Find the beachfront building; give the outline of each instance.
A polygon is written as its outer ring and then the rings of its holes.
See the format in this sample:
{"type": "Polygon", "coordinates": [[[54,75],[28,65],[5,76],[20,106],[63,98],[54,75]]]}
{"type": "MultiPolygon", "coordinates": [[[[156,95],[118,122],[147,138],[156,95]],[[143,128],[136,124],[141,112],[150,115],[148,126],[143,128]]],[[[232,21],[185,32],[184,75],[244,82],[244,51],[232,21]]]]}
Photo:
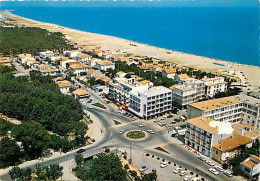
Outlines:
{"type": "Polygon", "coordinates": [[[218,127],[213,127],[212,122],[218,122],[213,119],[205,116],[199,116],[201,117],[197,117],[190,119],[188,119],[186,124],[185,143],[187,145],[205,155],[209,157],[212,157],[212,146],[222,139],[223,139],[232,135],[232,133],[228,134],[219,134],[218,131],[218,127]]]}
{"type": "Polygon", "coordinates": [[[227,89],[227,82],[225,82],[224,77],[215,77],[213,78],[207,78],[201,79],[204,81],[205,87],[205,95],[211,97],[213,97],[216,93],[221,92],[225,92],[227,89]]]}
{"type": "Polygon", "coordinates": [[[100,70],[105,71],[109,70],[110,69],[114,70],[115,68],[115,63],[114,63],[110,61],[100,61],[96,62],[96,63],[95,67],[100,70]]]}
{"type": "Polygon", "coordinates": [[[50,68],[49,68],[39,71],[43,74],[41,75],[48,76],[57,76],[57,72],[58,74],[57,70],[50,68]]]}
{"type": "Polygon", "coordinates": [[[250,155],[250,157],[244,160],[240,165],[241,170],[247,175],[251,178],[255,176],[259,175],[260,171],[260,157],[255,155],[250,155]]]}
{"type": "Polygon", "coordinates": [[[82,62],[82,63],[86,63],[93,57],[89,55],[84,53],[80,53],[76,56],[76,60],[82,62]]]}
{"type": "Polygon", "coordinates": [[[242,102],[242,120],[243,124],[250,125],[254,127],[260,128],[260,99],[259,99],[249,96],[242,94],[234,96],[230,97],[241,102],[242,102]]]}
{"type": "Polygon", "coordinates": [[[174,81],[179,83],[185,80],[186,79],[191,78],[186,74],[181,74],[177,75],[177,73],[174,77],[174,81]]]}
{"type": "Polygon", "coordinates": [[[232,124],[238,123],[241,121],[242,109],[242,102],[238,100],[233,99],[229,97],[225,97],[225,98],[214,99],[206,101],[191,104],[188,106],[187,115],[188,119],[189,119],[201,116],[206,116],[214,119],[221,122],[224,121],[234,123],[232,124]]]}
{"type": "Polygon", "coordinates": [[[87,70],[91,69],[90,68],[90,66],[83,64],[74,64],[70,65],[69,71],[74,75],[78,76],[81,75],[86,75],[87,70]]]}
{"type": "Polygon", "coordinates": [[[93,69],[91,69],[87,71],[87,73],[86,77],[89,78],[95,77],[98,76],[102,76],[103,75],[101,71],[99,70],[93,69]]]}
{"type": "Polygon", "coordinates": [[[177,100],[182,106],[185,106],[192,103],[197,102],[202,99],[204,98],[205,92],[204,82],[203,81],[192,78],[186,78],[188,79],[184,79],[180,80],[180,84],[176,86],[174,86],[173,93],[173,100],[177,100]]]}
{"type": "Polygon", "coordinates": [[[69,81],[65,80],[63,81],[58,81],[54,82],[56,83],[58,88],[60,89],[61,93],[66,94],[69,92],[72,87],[72,85],[69,81]]]}
{"type": "MultiPolygon", "coordinates": [[[[227,162],[228,160],[232,158],[240,151],[242,147],[248,147],[248,148],[252,147],[253,139],[247,137],[242,135],[233,135],[231,136],[221,140],[214,145],[213,144],[212,155],[212,159],[222,164],[227,162]]],[[[242,131],[241,134],[243,134],[242,131]]]]}
{"type": "Polygon", "coordinates": [[[45,60],[47,58],[53,57],[54,55],[53,51],[43,51],[45,52],[41,52],[39,53],[40,57],[41,58],[45,60]]]}
{"type": "Polygon", "coordinates": [[[174,77],[176,74],[176,69],[174,68],[167,68],[169,69],[165,69],[162,71],[162,75],[163,77],[167,77],[173,79],[174,79],[174,77]]]}

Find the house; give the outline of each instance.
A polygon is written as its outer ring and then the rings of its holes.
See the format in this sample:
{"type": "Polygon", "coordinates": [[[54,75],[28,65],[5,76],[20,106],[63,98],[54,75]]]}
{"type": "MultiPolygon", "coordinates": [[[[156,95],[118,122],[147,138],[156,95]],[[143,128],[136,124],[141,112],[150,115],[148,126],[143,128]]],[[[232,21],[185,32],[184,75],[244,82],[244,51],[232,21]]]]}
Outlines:
{"type": "Polygon", "coordinates": [[[167,77],[173,79],[174,79],[174,77],[176,74],[176,69],[174,68],[167,68],[169,69],[165,69],[162,71],[162,75],[163,77],[167,77]]]}
{"type": "Polygon", "coordinates": [[[73,93],[76,99],[80,99],[87,98],[90,96],[88,91],[82,89],[78,89],[73,92],[73,93]]]}
{"type": "Polygon", "coordinates": [[[54,55],[53,51],[43,51],[45,52],[41,52],[39,53],[41,58],[45,60],[47,58],[53,57],[54,55]]]}
{"type": "MultiPolygon", "coordinates": [[[[247,137],[242,135],[233,135],[231,136],[221,140],[214,145],[213,144],[212,159],[222,164],[228,161],[229,159],[234,157],[237,152],[242,148],[240,147],[244,147],[244,146],[249,148],[253,146],[252,145],[253,139],[247,137]]],[[[242,131],[241,134],[243,134],[242,131]]]]}
{"type": "Polygon", "coordinates": [[[114,70],[115,68],[115,63],[114,63],[110,61],[100,61],[96,62],[96,63],[95,67],[100,70],[105,71],[109,70],[110,69],[114,70]]]}
{"type": "Polygon", "coordinates": [[[87,63],[91,58],[91,56],[87,54],[81,53],[80,53],[76,56],[76,60],[82,62],[83,63],[87,63]]]}
{"type": "Polygon", "coordinates": [[[120,71],[116,73],[115,77],[121,77],[121,78],[125,76],[127,74],[124,72],[120,71]]]}
{"type": "Polygon", "coordinates": [[[71,51],[65,51],[64,50],[63,55],[71,58],[76,58],[76,56],[82,52],[73,50],[71,51]]]}
{"type": "Polygon", "coordinates": [[[87,75],[86,76],[87,78],[91,78],[97,76],[102,76],[102,74],[100,70],[92,69],[91,69],[87,71],[87,75]]]}
{"type": "Polygon", "coordinates": [[[49,68],[39,71],[43,74],[41,75],[49,76],[47,75],[52,76],[57,76],[57,71],[54,69],[49,68]]]}
{"type": "Polygon", "coordinates": [[[35,60],[30,60],[32,61],[28,61],[27,63],[28,67],[29,65],[30,67],[36,69],[39,65],[41,63],[35,60]]]}
{"type": "Polygon", "coordinates": [[[213,78],[203,78],[202,81],[204,81],[205,87],[205,94],[210,97],[213,97],[216,93],[221,92],[225,92],[227,89],[227,82],[225,82],[224,77],[215,77],[213,78]]]}
{"type": "Polygon", "coordinates": [[[186,74],[181,74],[177,75],[177,73],[174,77],[174,81],[179,82],[184,81],[186,79],[191,78],[186,74]]]}
{"type": "Polygon", "coordinates": [[[260,158],[258,156],[254,155],[250,155],[250,157],[243,161],[240,165],[241,170],[247,175],[252,178],[253,177],[259,175],[260,171],[260,158]]]}
{"type": "Polygon", "coordinates": [[[115,55],[111,55],[108,60],[113,61],[111,62],[120,61],[120,56],[117,54],[113,54],[115,55]]]}
{"type": "Polygon", "coordinates": [[[37,70],[40,71],[45,70],[43,69],[48,69],[50,67],[46,64],[41,64],[37,66],[37,70]]]}
{"type": "Polygon", "coordinates": [[[69,71],[74,75],[78,75],[77,76],[81,75],[86,74],[86,71],[90,69],[90,66],[83,64],[74,64],[70,65],[69,71]]]}
{"type": "Polygon", "coordinates": [[[57,86],[63,94],[67,94],[70,90],[71,87],[72,89],[72,85],[71,82],[70,82],[66,80],[62,81],[58,81],[54,82],[58,85],[57,86]]]}
{"type": "Polygon", "coordinates": [[[8,58],[0,58],[0,65],[4,65],[12,63],[10,62],[12,61],[8,58]]]}
{"type": "Polygon", "coordinates": [[[107,60],[111,57],[111,53],[107,52],[103,52],[105,53],[102,53],[102,57],[106,60],[107,60]]]}
{"type": "Polygon", "coordinates": [[[102,60],[95,58],[93,58],[89,60],[88,63],[89,66],[94,67],[96,66],[96,62],[100,61],[102,60]]]}
{"type": "Polygon", "coordinates": [[[61,68],[63,71],[68,69],[70,65],[69,63],[74,62],[80,63],[81,62],[71,59],[67,59],[69,60],[60,61],[60,64],[61,68]]]}

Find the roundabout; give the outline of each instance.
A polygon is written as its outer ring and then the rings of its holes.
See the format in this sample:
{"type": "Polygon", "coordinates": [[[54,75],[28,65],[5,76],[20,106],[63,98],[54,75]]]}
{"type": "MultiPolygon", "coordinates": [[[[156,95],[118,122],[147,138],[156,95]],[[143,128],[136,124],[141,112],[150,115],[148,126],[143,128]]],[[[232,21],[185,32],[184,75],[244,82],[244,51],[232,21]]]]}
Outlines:
{"type": "Polygon", "coordinates": [[[125,137],[132,140],[138,140],[143,139],[147,137],[147,133],[143,131],[139,130],[131,130],[125,134],[125,137]]]}

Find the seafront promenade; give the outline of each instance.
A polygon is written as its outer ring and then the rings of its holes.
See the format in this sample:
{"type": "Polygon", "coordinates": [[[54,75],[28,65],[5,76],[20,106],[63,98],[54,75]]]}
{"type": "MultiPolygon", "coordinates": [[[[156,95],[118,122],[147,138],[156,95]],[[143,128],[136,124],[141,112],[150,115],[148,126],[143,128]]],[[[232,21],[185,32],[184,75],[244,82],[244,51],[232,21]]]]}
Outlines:
{"type": "Polygon", "coordinates": [[[180,66],[184,66],[211,72],[221,75],[226,74],[230,74],[230,72],[234,72],[234,75],[229,75],[240,80],[240,84],[245,84],[249,85],[249,90],[256,91],[260,85],[259,80],[254,78],[260,77],[260,67],[219,60],[178,52],[143,44],[120,38],[99,34],[86,32],[64,27],[58,25],[47,23],[40,22],[26,18],[15,15],[9,12],[4,12],[10,15],[18,24],[23,24],[27,27],[39,27],[50,31],[61,32],[66,35],[66,38],[77,45],[85,48],[92,49],[99,47],[106,52],[108,50],[112,52],[115,51],[126,52],[133,57],[138,57],[142,56],[153,57],[153,58],[171,62],[177,64],[180,66]]]}

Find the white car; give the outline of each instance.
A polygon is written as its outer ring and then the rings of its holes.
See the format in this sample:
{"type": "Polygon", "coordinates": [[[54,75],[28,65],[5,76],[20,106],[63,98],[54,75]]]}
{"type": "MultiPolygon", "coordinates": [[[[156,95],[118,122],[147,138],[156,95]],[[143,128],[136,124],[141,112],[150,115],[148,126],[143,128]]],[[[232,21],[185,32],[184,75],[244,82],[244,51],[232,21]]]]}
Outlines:
{"type": "Polygon", "coordinates": [[[223,168],[219,166],[215,166],[214,168],[220,172],[223,172],[225,170],[223,168]]]}
{"type": "Polygon", "coordinates": [[[125,131],[126,130],[121,130],[120,129],[119,134],[123,134],[125,131]]]}
{"type": "Polygon", "coordinates": [[[172,124],[168,124],[164,127],[172,127],[174,125],[172,124]]]}
{"type": "Polygon", "coordinates": [[[162,117],[161,120],[165,120],[166,118],[167,117],[162,117]]]}
{"type": "Polygon", "coordinates": [[[186,181],[191,180],[193,178],[190,176],[185,176],[183,180],[186,181]]]}
{"type": "Polygon", "coordinates": [[[212,168],[208,169],[208,171],[216,175],[220,174],[219,173],[216,169],[212,168]]]}
{"type": "Polygon", "coordinates": [[[168,166],[168,162],[164,162],[159,166],[162,168],[164,168],[168,166]]]}
{"type": "Polygon", "coordinates": [[[187,174],[188,172],[185,170],[181,172],[180,175],[181,176],[183,176],[187,174]]]}
{"type": "Polygon", "coordinates": [[[206,163],[211,166],[214,166],[213,162],[208,160],[204,163],[206,163]]]}
{"type": "Polygon", "coordinates": [[[148,133],[152,134],[156,133],[152,130],[147,130],[148,133]]]}
{"type": "Polygon", "coordinates": [[[140,127],[145,127],[146,125],[147,124],[143,123],[138,126],[140,127]]]}
{"type": "Polygon", "coordinates": [[[181,168],[177,168],[175,169],[174,169],[173,173],[177,174],[178,173],[181,171],[181,168]]]}
{"type": "Polygon", "coordinates": [[[93,107],[91,106],[86,107],[89,109],[93,109],[93,107]]]}

